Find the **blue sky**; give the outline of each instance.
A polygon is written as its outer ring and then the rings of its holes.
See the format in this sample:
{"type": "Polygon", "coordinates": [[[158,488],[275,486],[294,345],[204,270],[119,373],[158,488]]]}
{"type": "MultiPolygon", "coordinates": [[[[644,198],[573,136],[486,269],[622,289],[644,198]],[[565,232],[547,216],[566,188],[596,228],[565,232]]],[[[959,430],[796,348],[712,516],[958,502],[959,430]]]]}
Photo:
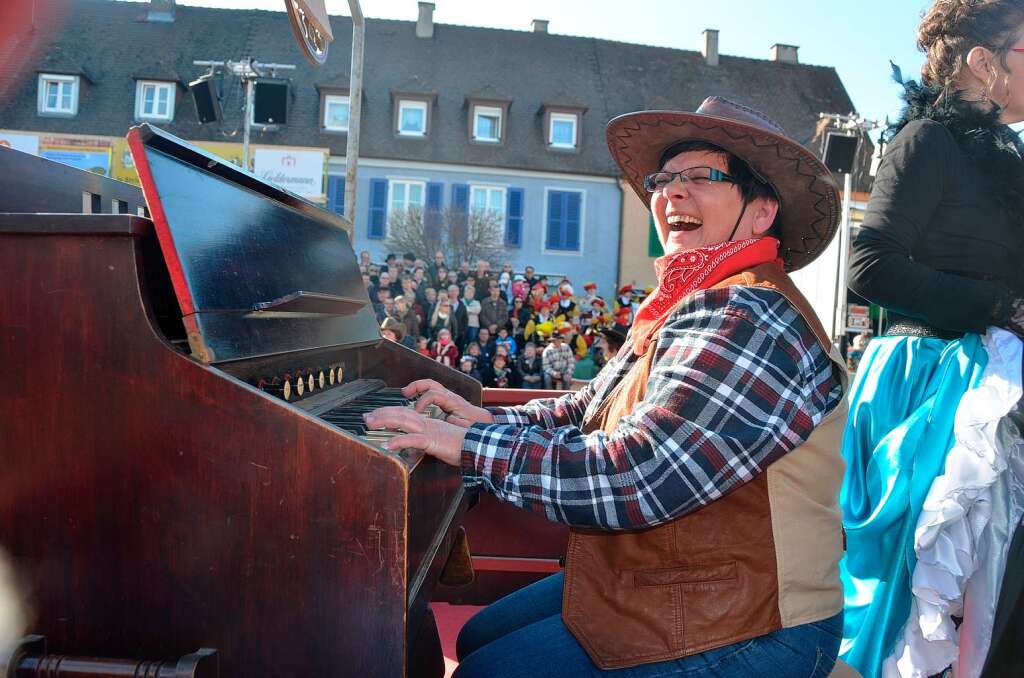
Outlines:
{"type": "MultiPolygon", "coordinates": [[[[858,112],[872,120],[895,116],[900,109],[899,88],[890,81],[890,59],[901,66],[905,76],[917,77],[924,57],[915,47],[916,26],[931,0],[634,0],[629,2],[618,0],[435,0],[434,21],[442,23],[528,30],[532,19],[548,19],[550,32],[694,50],[700,50],[704,28],[720,30],[720,53],[767,59],[772,43],[797,44],[801,63],[835,66],[858,112]]],[[[417,0],[361,0],[363,14],[369,17],[416,20],[417,0]]],[[[283,10],[284,0],[178,0],[178,4],[283,10]]],[[[348,14],[348,0],[325,0],[330,14],[348,14]]]]}

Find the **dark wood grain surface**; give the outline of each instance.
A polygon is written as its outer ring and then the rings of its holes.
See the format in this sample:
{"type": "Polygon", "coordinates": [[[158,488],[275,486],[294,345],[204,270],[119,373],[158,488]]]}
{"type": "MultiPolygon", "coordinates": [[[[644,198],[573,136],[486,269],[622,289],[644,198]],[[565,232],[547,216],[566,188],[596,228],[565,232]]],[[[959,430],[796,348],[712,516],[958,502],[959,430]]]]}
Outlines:
{"type": "MultiPolygon", "coordinates": [[[[0,346],[6,396],[0,403],[0,431],[7,471],[0,478],[0,539],[26,586],[34,616],[30,630],[46,635],[54,652],[115,657],[179,657],[204,646],[217,649],[223,676],[403,676],[408,639],[417,633],[419,614],[408,599],[411,574],[427,567],[421,590],[428,595],[462,509],[451,505],[460,483],[457,471],[381,453],[289,404],[261,392],[227,372],[196,361],[161,330],[153,290],[166,291],[166,275],[145,274],[147,267],[158,266],[152,232],[132,217],[73,217],[75,229],[62,228],[59,214],[0,217],[0,346]]],[[[400,359],[371,347],[366,350],[367,378],[386,368],[396,383],[404,374],[433,373],[434,364],[411,352],[400,359]]],[[[455,386],[479,400],[479,392],[458,381],[455,386]]]]}

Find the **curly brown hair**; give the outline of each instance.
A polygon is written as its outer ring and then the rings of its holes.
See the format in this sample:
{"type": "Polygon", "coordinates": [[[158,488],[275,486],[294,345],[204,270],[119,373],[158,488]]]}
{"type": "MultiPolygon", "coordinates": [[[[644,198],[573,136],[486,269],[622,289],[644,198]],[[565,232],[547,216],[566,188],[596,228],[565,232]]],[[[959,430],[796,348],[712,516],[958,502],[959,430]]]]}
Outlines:
{"type": "MultiPolygon", "coordinates": [[[[1009,47],[1017,40],[1024,25],[1024,0],[936,0],[923,17],[918,29],[917,46],[928,55],[922,70],[923,83],[945,91],[953,89],[966,63],[968,53],[976,46],[985,47],[998,55],[1003,68],[1007,69],[1005,58],[1009,47]]],[[[998,75],[993,71],[987,84],[991,87],[998,75]]]]}

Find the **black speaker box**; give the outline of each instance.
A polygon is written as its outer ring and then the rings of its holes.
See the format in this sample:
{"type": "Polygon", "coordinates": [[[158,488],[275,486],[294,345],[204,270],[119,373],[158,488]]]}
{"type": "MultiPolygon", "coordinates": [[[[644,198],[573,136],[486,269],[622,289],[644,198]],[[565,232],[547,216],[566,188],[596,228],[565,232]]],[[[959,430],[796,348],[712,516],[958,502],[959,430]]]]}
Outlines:
{"type": "Polygon", "coordinates": [[[287,123],[288,84],[282,81],[259,80],[255,83],[253,115],[253,123],[263,125],[282,125],[287,123]]]}
{"type": "Polygon", "coordinates": [[[189,83],[189,88],[192,94],[199,122],[203,124],[216,121],[221,118],[221,108],[214,83],[209,76],[203,76],[189,83]]]}
{"type": "Polygon", "coordinates": [[[824,151],[824,162],[830,171],[839,174],[846,174],[852,172],[855,160],[858,144],[858,138],[854,136],[831,132],[826,135],[824,151]]]}

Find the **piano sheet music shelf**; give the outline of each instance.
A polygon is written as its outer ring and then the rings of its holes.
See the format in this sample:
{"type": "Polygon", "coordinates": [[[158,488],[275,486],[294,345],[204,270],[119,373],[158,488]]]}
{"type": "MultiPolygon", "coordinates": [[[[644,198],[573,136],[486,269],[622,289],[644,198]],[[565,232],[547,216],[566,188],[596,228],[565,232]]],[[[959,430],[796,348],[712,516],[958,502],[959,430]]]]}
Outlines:
{"type": "Polygon", "coordinates": [[[379,336],[341,220],[234,167],[215,175],[196,163],[195,148],[176,152],[174,138],[154,133],[162,159],[182,163],[172,174],[202,173],[149,197],[150,208],[180,230],[221,223],[232,237],[203,243],[176,272],[151,220],[123,214],[46,214],[40,204],[68,204],[84,190],[126,192],[125,184],[83,173],[0,147],[0,171],[36,188],[21,195],[0,191],[0,350],[6,374],[0,419],[8,482],[0,488],[0,542],[25,584],[36,619],[28,632],[43,634],[54,652],[117,657],[179,657],[204,647],[216,648],[223,676],[400,676],[424,668],[406,660],[418,635],[433,645],[428,604],[467,506],[459,472],[419,453],[388,453],[373,440],[338,427],[347,416],[334,410],[356,392],[394,399],[394,389],[416,378],[433,377],[477,404],[482,394],[478,383],[379,336]],[[299,291],[344,298],[343,307],[294,310],[263,319],[255,307],[299,291]],[[289,402],[269,388],[275,378],[300,376],[315,389],[289,402]],[[301,221],[302,228],[276,236],[277,256],[239,257],[261,239],[301,221]],[[252,266],[295,262],[278,277],[252,266]],[[194,308],[182,314],[181,284],[189,285],[194,308]],[[191,181],[204,187],[200,194],[177,190],[191,181]],[[342,377],[332,387],[328,374],[340,365],[342,377]],[[222,213],[243,207],[235,222],[222,213]]]}

